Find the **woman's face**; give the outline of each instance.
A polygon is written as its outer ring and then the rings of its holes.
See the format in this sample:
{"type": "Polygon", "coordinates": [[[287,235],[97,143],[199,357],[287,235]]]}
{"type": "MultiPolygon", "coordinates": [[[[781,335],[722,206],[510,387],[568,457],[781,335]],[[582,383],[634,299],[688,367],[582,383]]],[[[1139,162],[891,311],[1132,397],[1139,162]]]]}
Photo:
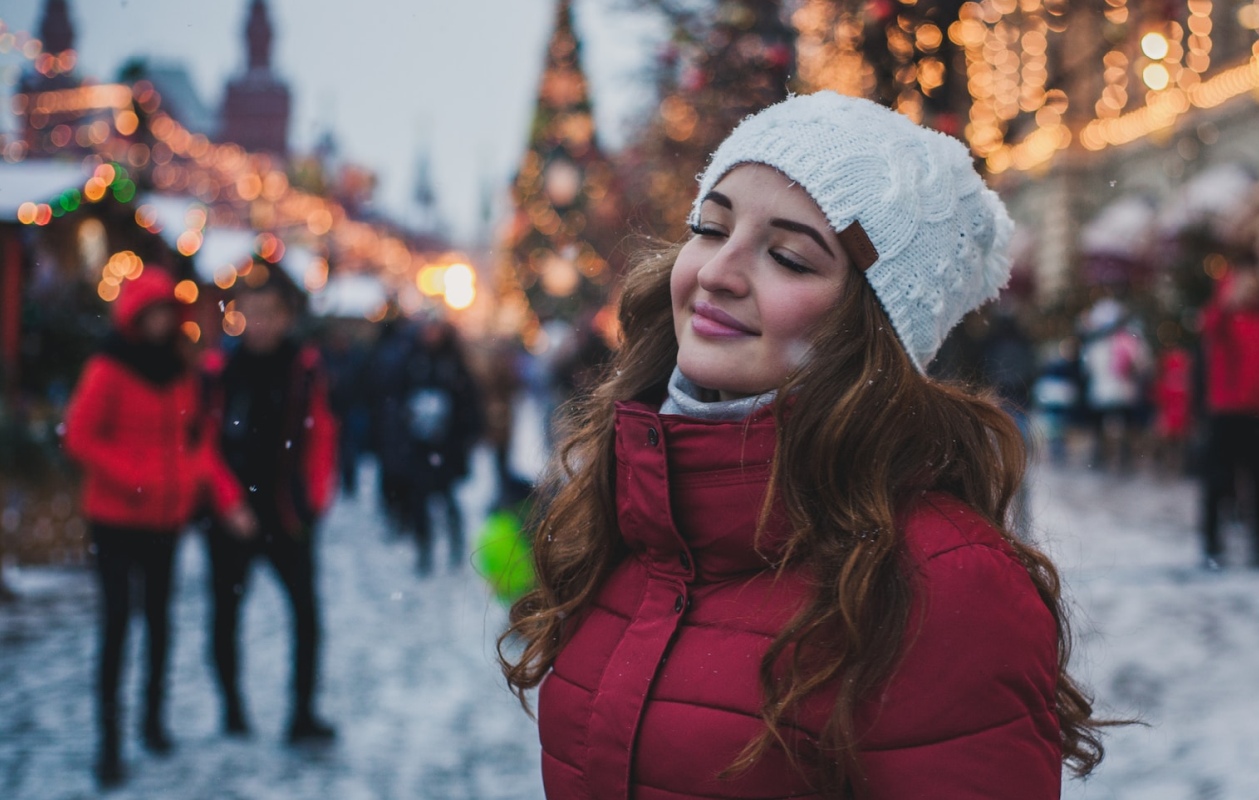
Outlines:
{"type": "Polygon", "coordinates": [[[728,172],[702,201],[699,221],[690,240],[682,247],[672,271],[671,286],[674,326],[679,346],[678,365],[684,375],[701,387],[717,391],[722,399],[754,395],[776,388],[808,353],[810,335],[827,311],[837,302],[851,267],[823,212],[805,191],[776,170],[763,164],[744,164],[728,172]]]}

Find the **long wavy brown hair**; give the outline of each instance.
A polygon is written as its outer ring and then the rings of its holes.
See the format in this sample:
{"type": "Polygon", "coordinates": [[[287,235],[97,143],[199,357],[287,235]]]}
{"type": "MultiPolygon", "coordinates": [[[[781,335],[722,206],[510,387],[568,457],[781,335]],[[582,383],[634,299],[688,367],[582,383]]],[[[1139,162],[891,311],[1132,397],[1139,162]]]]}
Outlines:
{"type": "MultiPolygon", "coordinates": [[[[1071,640],[1057,572],[1047,556],[1013,536],[1006,523],[1026,466],[1025,445],[1012,419],[987,397],[921,375],[908,358],[870,285],[854,270],[838,303],[818,325],[810,358],[785,380],[775,405],[777,444],[762,523],[776,497],[787,512],[791,531],[778,569],[809,569],[819,587],[812,599],[779,633],[760,664],[764,729],[731,766],[731,774],[751,766],[772,745],[792,752],[780,730],[808,695],[825,686],[837,687],[836,701],[819,743],[831,756],[820,778],[827,796],[838,796],[846,782],[860,778],[856,711],[892,673],[907,637],[914,599],[900,554],[901,535],[895,522],[914,494],[930,489],[948,492],[969,504],[1002,532],[1057,623],[1059,660],[1056,699],[1064,758],[1078,776],[1088,774],[1101,760],[1100,722],[1092,717],[1091,699],[1067,673],[1071,640]]],[[[668,277],[680,246],[643,252],[627,275],[618,311],[624,339],[602,383],[568,409],[569,430],[556,454],[542,492],[545,501],[531,524],[538,587],[513,605],[508,629],[499,642],[499,656],[508,682],[528,709],[526,692],[541,683],[571,633],[569,622],[580,617],[626,549],[618,531],[615,508],[614,402],[632,399],[662,399],[677,356],[668,277]]]]}

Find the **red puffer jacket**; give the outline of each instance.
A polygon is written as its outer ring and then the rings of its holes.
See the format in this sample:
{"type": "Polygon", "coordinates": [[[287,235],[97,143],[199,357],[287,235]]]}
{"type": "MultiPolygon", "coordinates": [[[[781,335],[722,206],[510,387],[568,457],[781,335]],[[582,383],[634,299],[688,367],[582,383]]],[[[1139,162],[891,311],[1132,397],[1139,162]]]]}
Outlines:
{"type": "MultiPolygon", "coordinates": [[[[200,383],[191,369],[154,381],[123,360],[107,352],[92,356],[86,363],[66,413],[64,444],[67,453],[84,467],[83,512],[92,522],[157,531],[172,531],[184,526],[206,495],[220,512],[239,504],[243,494],[219,456],[208,416],[203,413],[200,383]]],[[[144,310],[158,303],[173,301],[173,282],[162,272],[150,267],[136,280],[126,284],[114,310],[115,324],[125,347],[134,345],[136,320],[144,310]]]]}
{"type": "MultiPolygon", "coordinates": [[[[729,778],[718,777],[762,729],[758,666],[775,633],[797,611],[810,589],[809,576],[793,571],[778,579],[761,552],[772,553],[782,525],[753,541],[775,443],[774,421],[766,414],[747,422],[717,423],[659,414],[643,404],[618,405],[616,429],[618,519],[631,554],[613,570],[543,683],[538,701],[545,790],[550,798],[677,800],[684,798],[818,798],[816,741],[833,697],[822,691],[801,710],[798,726],[783,732],[803,756],[803,775],[778,748],[767,753],[752,769],[729,778]]],[[[1058,798],[1062,754],[1055,705],[1057,643],[1054,622],[1026,573],[998,533],[967,506],[946,495],[929,494],[905,517],[905,560],[922,611],[911,623],[902,662],[881,693],[858,710],[865,779],[851,794],[862,799],[1058,798]]]]}
{"type": "Polygon", "coordinates": [[[1213,300],[1203,311],[1202,332],[1207,378],[1207,408],[1211,413],[1259,416],[1259,309],[1252,307],[1228,308],[1222,300],[1232,289],[1234,278],[1230,276],[1221,281],[1213,300]]]}

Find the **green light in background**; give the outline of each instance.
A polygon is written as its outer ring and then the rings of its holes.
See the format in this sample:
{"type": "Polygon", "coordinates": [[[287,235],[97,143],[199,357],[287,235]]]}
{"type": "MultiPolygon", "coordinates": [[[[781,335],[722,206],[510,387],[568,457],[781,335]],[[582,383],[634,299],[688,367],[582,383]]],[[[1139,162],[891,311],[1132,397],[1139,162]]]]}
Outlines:
{"type": "Polygon", "coordinates": [[[80,206],[82,198],[81,193],[76,189],[71,189],[66,192],[59,198],[58,205],[66,212],[73,212],[80,206]]]}
{"type": "Polygon", "coordinates": [[[121,180],[115,180],[112,186],[113,195],[118,202],[126,203],[131,201],[134,197],[136,192],[136,186],[131,180],[124,178],[121,180]]]}

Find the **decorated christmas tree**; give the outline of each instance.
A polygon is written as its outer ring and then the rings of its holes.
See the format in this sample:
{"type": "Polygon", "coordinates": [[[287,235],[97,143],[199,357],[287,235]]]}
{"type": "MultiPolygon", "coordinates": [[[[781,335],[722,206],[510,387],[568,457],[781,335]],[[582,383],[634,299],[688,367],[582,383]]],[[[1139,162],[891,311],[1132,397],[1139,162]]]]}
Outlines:
{"type": "Polygon", "coordinates": [[[696,187],[695,175],[701,171],[708,155],[742,118],[786,97],[789,78],[794,67],[794,33],[784,18],[780,3],[761,0],[720,0],[713,8],[694,10],[653,2],[670,16],[675,32],[658,59],[656,77],[659,104],[619,161],[636,225],[657,236],[673,239],[682,235],[696,187]]]}
{"type": "Polygon", "coordinates": [[[805,90],[832,89],[841,93],[866,97],[903,112],[912,119],[960,137],[969,107],[965,60],[953,37],[963,0],[805,0],[792,18],[799,32],[800,87],[805,90]]]}
{"type": "Polygon", "coordinates": [[[527,302],[520,325],[527,337],[539,319],[558,318],[573,320],[606,304],[609,284],[616,272],[613,251],[624,232],[612,168],[598,147],[587,81],[581,63],[581,46],[573,27],[570,0],[559,1],[554,31],[548,46],[528,146],[512,187],[514,211],[505,236],[506,277],[516,285],[505,287],[506,301],[519,300],[521,290],[527,302]]]}

